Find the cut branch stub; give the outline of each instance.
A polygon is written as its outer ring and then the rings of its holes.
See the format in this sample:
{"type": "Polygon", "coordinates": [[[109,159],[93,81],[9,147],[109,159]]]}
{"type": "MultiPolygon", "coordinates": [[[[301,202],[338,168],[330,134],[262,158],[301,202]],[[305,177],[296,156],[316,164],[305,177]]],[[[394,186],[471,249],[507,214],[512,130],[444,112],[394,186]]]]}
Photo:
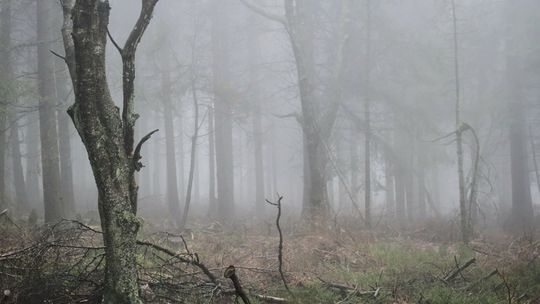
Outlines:
{"type": "Polygon", "coordinates": [[[249,304],[251,303],[247,295],[247,294],[242,287],[239,280],[238,276],[236,275],[235,268],[233,265],[229,265],[224,272],[224,277],[227,278],[231,279],[232,282],[237,296],[241,298],[245,304],[249,304]]]}
{"type": "Polygon", "coordinates": [[[141,153],[142,146],[146,141],[150,139],[153,134],[159,131],[159,129],[155,129],[142,138],[137,145],[134,152],[133,157],[134,170],[139,171],[143,166],[140,160],[143,157],[139,154],[141,153]]]}

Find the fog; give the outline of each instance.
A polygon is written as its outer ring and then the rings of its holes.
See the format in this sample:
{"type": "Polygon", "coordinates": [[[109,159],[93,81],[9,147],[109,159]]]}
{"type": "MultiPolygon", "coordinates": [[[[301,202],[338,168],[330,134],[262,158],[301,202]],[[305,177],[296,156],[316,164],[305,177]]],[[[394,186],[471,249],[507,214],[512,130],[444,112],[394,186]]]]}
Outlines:
{"type": "Polygon", "coordinates": [[[119,0],[89,1],[110,4],[107,34],[84,39],[106,39],[104,74],[93,79],[105,84],[95,90],[76,84],[85,82],[84,70],[99,71],[101,64],[91,58],[102,54],[97,43],[93,53],[83,48],[85,28],[62,35],[87,18],[78,1],[26,0],[2,0],[0,39],[0,97],[2,133],[0,140],[0,211],[6,210],[12,222],[45,224],[67,218],[99,226],[107,233],[106,210],[108,195],[135,183],[122,181],[123,167],[115,165],[117,148],[112,143],[115,120],[123,129],[125,154],[139,190],[128,190],[135,198],[133,214],[141,218],[144,231],[192,232],[220,225],[228,236],[239,234],[239,227],[253,234],[273,228],[278,200],[286,231],[335,231],[404,233],[437,227],[451,235],[448,240],[468,242],[494,232],[511,235],[538,234],[540,202],[540,23],[540,0],[479,0],[342,0],[338,1],[306,0],[159,0],[138,46],[134,63],[134,142],[129,144],[129,118],[120,115],[126,107],[126,57],[127,41],[148,1],[119,0]],[[105,112],[95,116],[96,126],[91,125],[92,108],[83,103],[105,107],[101,97],[107,89],[119,113],[105,112]],[[61,10],[76,2],[73,19],[61,10]],[[75,103],[77,112],[72,120],[66,112],[75,103]],[[72,58],[68,49],[70,39],[76,41],[72,58]],[[99,175],[109,171],[117,178],[101,179],[99,175]],[[140,142],[140,161],[133,151],[140,142]]]}

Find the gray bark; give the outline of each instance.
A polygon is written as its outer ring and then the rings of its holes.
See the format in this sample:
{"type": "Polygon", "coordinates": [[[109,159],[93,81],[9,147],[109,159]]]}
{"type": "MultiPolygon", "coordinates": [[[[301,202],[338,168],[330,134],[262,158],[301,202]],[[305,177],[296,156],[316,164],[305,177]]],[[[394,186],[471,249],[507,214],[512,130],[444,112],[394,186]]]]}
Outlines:
{"type": "Polygon", "coordinates": [[[68,64],[75,90],[75,102],[68,111],[88,153],[98,192],[98,204],[106,256],[103,303],[142,303],[138,294],[136,263],[136,237],[142,221],[137,217],[137,185],[134,178],[135,172],[142,168],[140,152],[141,146],[155,131],[142,138],[135,148],[134,143],[134,129],[135,121],[138,116],[134,111],[135,51],[149,23],[157,0],[143,0],[141,13],[123,48],[119,49],[123,63],[123,108],[121,113],[114,103],[109,92],[105,68],[105,54],[110,8],[107,0],[77,0],[72,11],[73,1],[64,1],[64,41],[68,64]]]}

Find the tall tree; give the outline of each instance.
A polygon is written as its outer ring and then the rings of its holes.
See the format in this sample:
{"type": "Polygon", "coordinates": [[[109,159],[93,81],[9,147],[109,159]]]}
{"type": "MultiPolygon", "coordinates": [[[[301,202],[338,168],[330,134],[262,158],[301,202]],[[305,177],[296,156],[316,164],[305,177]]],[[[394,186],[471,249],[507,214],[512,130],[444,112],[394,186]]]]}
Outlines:
{"type": "Polygon", "coordinates": [[[41,154],[42,176],[45,217],[45,222],[52,222],[60,219],[66,216],[61,189],[58,139],[56,117],[56,98],[55,91],[54,58],[50,52],[53,36],[51,32],[52,26],[52,20],[53,2],[49,1],[37,1],[37,38],[39,42],[37,52],[39,99],[39,115],[41,154]]]}
{"type": "Polygon", "coordinates": [[[172,91],[171,85],[170,72],[166,68],[162,73],[162,98],[164,122],[166,153],[166,161],[167,183],[166,194],[170,217],[171,216],[174,223],[179,223],[179,218],[180,214],[179,212],[180,204],[178,192],[177,164],[176,157],[176,150],[174,121],[173,114],[174,110],[171,99],[172,91]]]}
{"type": "Polygon", "coordinates": [[[6,190],[5,173],[5,163],[7,147],[6,132],[7,111],[8,97],[9,76],[11,72],[10,59],[12,19],[11,14],[11,0],[2,1],[0,16],[0,88],[0,171],[0,208],[4,208],[6,205],[5,195],[6,190]]]}
{"type": "Polygon", "coordinates": [[[365,140],[365,168],[364,166],[365,174],[365,218],[367,227],[371,227],[371,110],[370,106],[371,100],[371,90],[370,86],[371,70],[371,0],[366,0],[366,39],[365,62],[364,70],[365,68],[365,86],[364,88],[365,92],[364,111],[366,127],[365,140]]]}
{"type": "Polygon", "coordinates": [[[58,119],[58,136],[59,150],[62,198],[64,203],[65,213],[72,216],[75,212],[75,199],[73,181],[73,175],[71,151],[71,143],[69,121],[69,117],[66,113],[68,100],[71,100],[72,93],[68,86],[68,78],[67,71],[61,69],[57,73],[55,78],[56,84],[56,100],[58,105],[56,115],[58,119]]]}
{"type": "MultiPolygon", "coordinates": [[[[317,74],[315,60],[315,45],[314,35],[316,22],[315,17],[321,10],[320,4],[314,1],[304,0],[284,0],[285,15],[276,15],[254,5],[247,0],[241,0],[245,5],[260,15],[280,23],[284,26],[289,37],[295,64],[301,109],[301,118],[299,119],[303,133],[304,163],[304,185],[303,216],[315,223],[314,219],[326,219],[330,213],[327,188],[328,140],[331,134],[336,118],[338,109],[342,96],[343,59],[345,44],[348,40],[345,30],[348,26],[341,26],[338,43],[337,52],[333,53],[331,62],[332,78],[328,90],[324,96],[328,98],[329,106],[323,106],[321,98],[317,91],[317,74]]],[[[349,11],[351,1],[342,1],[340,19],[346,21],[350,20],[349,11]]]]}
{"type": "Polygon", "coordinates": [[[15,199],[18,211],[25,211],[29,208],[28,197],[26,191],[26,185],[23,172],[21,152],[20,145],[21,147],[21,142],[19,134],[19,122],[16,115],[12,114],[10,125],[11,149],[12,165],[13,175],[13,179],[15,191],[15,199]]]}
{"type": "Polygon", "coordinates": [[[216,163],[217,191],[217,215],[222,219],[227,219],[234,214],[234,178],[233,155],[233,148],[232,101],[230,97],[230,86],[227,75],[229,64],[229,53],[228,38],[227,31],[228,15],[225,11],[231,2],[224,0],[214,0],[211,2],[212,18],[212,66],[214,98],[214,120],[215,126],[214,130],[216,163]]]}
{"type": "Polygon", "coordinates": [[[464,171],[463,142],[461,128],[462,121],[461,120],[461,113],[460,86],[459,55],[457,21],[455,0],[451,0],[452,12],[453,34],[453,43],[454,67],[455,89],[455,119],[456,141],[457,162],[458,184],[459,197],[460,215],[460,219],[461,237],[463,242],[467,243],[470,237],[469,232],[469,228],[467,212],[466,195],[464,171]]]}
{"type": "MultiPolygon", "coordinates": [[[[250,48],[249,52],[250,78],[251,98],[253,105],[252,126],[253,124],[253,139],[254,147],[253,151],[254,155],[255,187],[255,208],[256,212],[260,212],[263,207],[264,209],[265,193],[264,185],[263,140],[262,119],[261,110],[260,77],[258,62],[261,55],[260,48],[260,44],[258,39],[257,26],[252,26],[249,32],[250,48]]],[[[252,18],[252,22],[256,24],[258,22],[252,18]]]]}
{"type": "Polygon", "coordinates": [[[108,88],[106,73],[105,55],[110,9],[108,0],[63,0],[64,19],[63,36],[67,62],[75,90],[75,102],[68,111],[88,153],[94,177],[98,190],[98,204],[106,258],[103,303],[142,303],[138,291],[136,264],[136,238],[142,222],[137,216],[137,197],[138,187],[135,181],[135,172],[142,168],[140,151],[142,145],[156,130],[143,137],[138,144],[134,146],[134,126],[138,115],[134,111],[135,54],[138,45],[151,19],[157,0],[143,0],[140,14],[122,49],[115,43],[121,55],[123,66],[123,100],[121,113],[113,101],[108,88]]]}

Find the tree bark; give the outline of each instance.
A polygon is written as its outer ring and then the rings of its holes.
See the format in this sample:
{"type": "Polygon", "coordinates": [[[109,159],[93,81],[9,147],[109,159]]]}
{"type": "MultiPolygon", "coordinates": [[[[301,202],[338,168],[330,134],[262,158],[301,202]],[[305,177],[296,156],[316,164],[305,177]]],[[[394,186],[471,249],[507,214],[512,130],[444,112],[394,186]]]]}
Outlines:
{"type": "Polygon", "coordinates": [[[136,263],[136,237],[142,221],[136,216],[138,187],[135,182],[135,172],[142,168],[140,152],[141,146],[155,131],[142,138],[135,148],[134,143],[134,125],[138,115],[134,113],[134,102],[135,54],[137,46],[150,21],[157,0],[142,0],[141,13],[123,48],[119,49],[123,63],[123,106],[122,115],[114,103],[109,92],[105,68],[105,54],[110,8],[107,0],[77,0],[72,10],[73,1],[64,0],[64,43],[66,51],[66,60],[68,64],[75,90],[75,103],[69,108],[68,112],[87,150],[98,191],[98,204],[106,256],[103,303],[142,303],[138,294],[136,263]],[[69,27],[71,19],[73,28],[69,27]]]}

